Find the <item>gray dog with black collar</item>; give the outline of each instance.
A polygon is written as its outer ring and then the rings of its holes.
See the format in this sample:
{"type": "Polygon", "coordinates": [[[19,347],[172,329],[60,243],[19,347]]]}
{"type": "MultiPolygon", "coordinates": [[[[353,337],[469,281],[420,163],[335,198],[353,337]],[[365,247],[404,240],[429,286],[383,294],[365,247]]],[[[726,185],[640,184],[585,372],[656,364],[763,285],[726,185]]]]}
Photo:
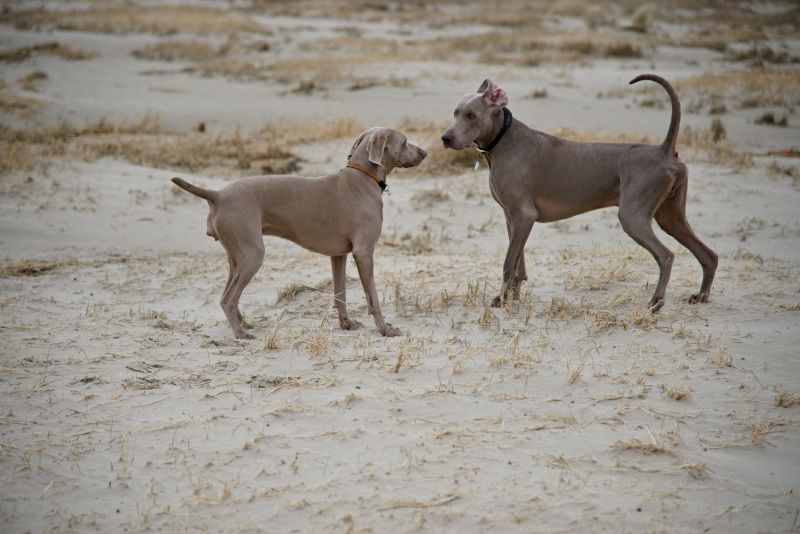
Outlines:
{"type": "Polygon", "coordinates": [[[654,234],[651,223],[654,218],[661,228],[689,250],[702,265],[703,275],[699,292],[689,298],[690,303],[707,302],[718,263],[718,256],[696,236],[686,219],[688,168],[679,159],[675,147],[681,115],[679,100],[673,88],[664,78],[651,74],[644,74],[633,79],[630,83],[648,79],[663,86],[671,99],[672,115],[666,138],[660,145],[576,142],[562,139],[532,129],[510,116],[505,91],[491,80],[485,79],[476,93],[466,95],[454,110],[455,122],[441,137],[445,147],[460,150],[474,143],[483,151],[490,168],[490,187],[492,195],[503,209],[510,241],[503,266],[503,283],[501,291],[491,304],[496,307],[502,305],[510,295],[518,296],[520,283],[527,278],[524,257],[524,247],[535,222],[553,222],[604,207],[619,206],[618,214],[623,230],[654,257],[660,271],[658,282],[648,305],[653,313],[662,307],[674,255],[654,234]]]}

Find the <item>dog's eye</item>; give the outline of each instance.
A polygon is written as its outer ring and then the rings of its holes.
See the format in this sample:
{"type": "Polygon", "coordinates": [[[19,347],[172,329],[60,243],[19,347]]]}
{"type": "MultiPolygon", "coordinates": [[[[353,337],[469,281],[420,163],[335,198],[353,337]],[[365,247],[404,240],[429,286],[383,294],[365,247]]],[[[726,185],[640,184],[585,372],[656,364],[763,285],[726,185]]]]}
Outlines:
{"type": "Polygon", "coordinates": [[[476,118],[476,115],[472,113],[468,113],[467,116],[468,119],[472,120],[476,118]]]}

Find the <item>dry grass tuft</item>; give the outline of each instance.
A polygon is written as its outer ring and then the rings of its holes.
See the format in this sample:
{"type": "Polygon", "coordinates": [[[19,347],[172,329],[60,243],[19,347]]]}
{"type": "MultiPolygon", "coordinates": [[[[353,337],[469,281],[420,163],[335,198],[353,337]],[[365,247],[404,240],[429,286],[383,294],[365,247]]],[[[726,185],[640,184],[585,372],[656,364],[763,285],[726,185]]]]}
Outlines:
{"type": "Polygon", "coordinates": [[[681,437],[677,427],[671,431],[664,432],[656,438],[647,426],[645,428],[648,434],[649,440],[642,440],[635,438],[626,441],[620,440],[615,443],[614,449],[622,451],[629,450],[637,451],[647,454],[673,454],[675,448],[681,443],[681,437]]]}
{"type": "Polygon", "coordinates": [[[774,390],[776,393],[775,401],[775,405],[783,408],[787,408],[795,404],[800,404],[800,394],[791,393],[782,388],[780,385],[775,385],[774,390]]]}
{"type": "Polygon", "coordinates": [[[556,318],[563,320],[569,318],[576,318],[584,315],[591,310],[583,303],[574,304],[564,298],[557,297],[553,297],[548,307],[546,314],[546,324],[549,324],[551,319],[556,318]]]}
{"type": "Polygon", "coordinates": [[[230,49],[230,45],[226,44],[218,47],[203,41],[195,40],[174,40],[170,41],[162,41],[149,44],[132,52],[133,56],[139,59],[167,61],[193,61],[197,62],[225,56],[230,49]]]}
{"type": "Polygon", "coordinates": [[[246,16],[232,13],[200,5],[147,5],[127,4],[119,7],[55,11],[43,9],[32,9],[4,13],[0,18],[0,22],[13,25],[15,28],[24,30],[57,29],[118,34],[131,33],[151,33],[161,35],[181,33],[192,33],[203,34],[212,33],[237,34],[243,32],[268,33],[263,27],[246,16]]]}
{"type": "Polygon", "coordinates": [[[767,170],[770,175],[779,177],[784,176],[790,178],[794,186],[800,185],[800,166],[794,165],[783,166],[776,160],[774,160],[767,166],[767,170]]]}
{"type": "Polygon", "coordinates": [[[733,361],[732,357],[724,346],[720,346],[717,352],[708,358],[707,361],[710,365],[719,369],[733,367],[733,361]]]}
{"type": "Polygon", "coordinates": [[[738,169],[747,169],[753,166],[752,154],[746,151],[737,149],[724,140],[724,126],[719,119],[713,119],[708,130],[686,126],[679,134],[676,147],[680,151],[686,149],[705,155],[710,163],[717,165],[726,165],[738,169]]]}
{"type": "Polygon", "coordinates": [[[297,121],[283,120],[268,124],[259,133],[265,135],[271,142],[282,143],[290,146],[309,143],[349,138],[355,139],[358,135],[367,129],[361,121],[352,117],[341,117],[323,122],[312,120],[297,121]]]}
{"type": "Polygon", "coordinates": [[[285,310],[281,312],[281,313],[277,319],[275,324],[269,336],[265,337],[265,344],[264,349],[270,351],[279,349],[278,338],[278,334],[281,322],[285,314],[285,310]]]}
{"type": "Polygon", "coordinates": [[[259,131],[242,132],[238,130],[217,133],[164,131],[157,116],[147,115],[134,121],[102,119],[79,129],[65,122],[50,128],[17,130],[1,125],[3,157],[0,161],[0,169],[6,172],[28,170],[48,157],[65,155],[89,161],[104,157],[114,157],[141,165],[194,172],[201,170],[229,175],[232,168],[244,173],[284,174],[298,171],[300,159],[282,147],[293,145],[355,136],[364,127],[357,121],[350,118],[337,119],[324,123],[281,121],[269,124],[259,131]]]}
{"type": "Polygon", "coordinates": [[[566,63],[580,61],[593,57],[636,58],[643,56],[643,47],[648,45],[642,37],[623,32],[587,30],[567,33],[559,29],[540,28],[535,31],[516,32],[496,31],[482,34],[480,39],[470,36],[441,37],[416,43],[410,47],[417,57],[442,61],[452,61],[454,56],[466,60],[477,61],[481,63],[510,63],[523,66],[533,66],[547,62],[566,63]]]}
{"type": "Polygon", "coordinates": [[[792,106],[800,105],[800,70],[795,68],[753,68],[732,70],[713,74],[705,74],[679,80],[674,84],[679,94],[710,101],[725,98],[737,101],[740,107],[792,106]]]}
{"type": "Polygon", "coordinates": [[[95,57],[96,53],[77,50],[67,45],[64,45],[57,42],[46,42],[43,43],[0,52],[0,61],[11,62],[20,62],[28,59],[33,56],[46,55],[54,56],[66,60],[83,60],[95,57]]]}
{"type": "MultiPolygon", "coordinates": [[[[34,152],[24,143],[5,143],[0,140],[0,173],[4,174],[15,171],[25,173],[32,171],[36,167],[39,162],[34,152]]],[[[0,102],[2,99],[2,94],[0,94],[0,102]]]]}
{"type": "Polygon", "coordinates": [[[702,463],[696,463],[694,464],[685,464],[681,466],[691,477],[700,480],[708,478],[709,469],[706,464],[702,463]]]}
{"type": "Polygon", "coordinates": [[[683,388],[673,384],[674,385],[668,386],[662,383],[661,388],[662,390],[668,398],[675,400],[680,400],[687,399],[691,397],[691,393],[689,389],[683,388]]]}
{"type": "Polygon", "coordinates": [[[636,325],[643,330],[647,331],[653,329],[657,324],[657,315],[651,312],[647,309],[636,309],[631,312],[629,319],[631,323],[636,325]]]}
{"type": "Polygon", "coordinates": [[[332,287],[332,282],[329,278],[322,281],[315,286],[309,286],[302,284],[293,283],[279,290],[276,301],[276,305],[282,302],[291,302],[300,294],[307,292],[318,292],[328,290],[332,287]]]}
{"type": "Polygon", "coordinates": [[[21,96],[17,94],[6,91],[0,91],[0,110],[16,112],[24,116],[31,116],[42,104],[37,100],[21,96]]]}
{"type": "Polygon", "coordinates": [[[609,311],[605,310],[599,310],[594,313],[594,323],[589,330],[592,335],[604,332],[611,332],[620,327],[627,330],[628,324],[624,319],[621,319],[609,311]]]}
{"type": "Polygon", "coordinates": [[[562,127],[550,133],[555,136],[575,141],[586,142],[625,143],[632,143],[655,144],[657,141],[650,136],[628,132],[591,132],[579,131],[566,127],[562,127]]]}
{"type": "Polygon", "coordinates": [[[450,200],[450,196],[444,191],[438,189],[427,189],[415,192],[412,196],[411,201],[414,206],[418,208],[424,207],[425,208],[430,208],[434,205],[450,200]]]}
{"type": "Polygon", "coordinates": [[[38,276],[54,270],[69,266],[73,266],[78,264],[77,260],[73,259],[65,259],[61,260],[14,260],[0,265],[0,277],[4,278],[9,277],[32,276],[38,276]]]}
{"type": "Polygon", "coordinates": [[[18,82],[21,88],[27,91],[37,91],[40,83],[44,80],[48,79],[49,75],[45,72],[40,70],[36,70],[20,78],[18,82]]]}
{"type": "Polygon", "coordinates": [[[566,361],[567,375],[567,383],[571,385],[575,384],[580,377],[589,359],[590,351],[586,350],[574,365],[572,360],[569,356],[566,361]]]}

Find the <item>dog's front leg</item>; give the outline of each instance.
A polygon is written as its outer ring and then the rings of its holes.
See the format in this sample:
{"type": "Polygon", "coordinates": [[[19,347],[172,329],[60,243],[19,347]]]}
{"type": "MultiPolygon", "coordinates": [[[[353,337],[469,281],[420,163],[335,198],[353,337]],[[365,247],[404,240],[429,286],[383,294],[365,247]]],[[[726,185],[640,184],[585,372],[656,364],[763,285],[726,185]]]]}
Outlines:
{"type": "Polygon", "coordinates": [[[503,282],[500,293],[492,302],[492,307],[500,307],[510,298],[515,298],[519,296],[519,287],[522,279],[519,271],[520,263],[524,267],[523,258],[524,248],[536,217],[519,215],[510,219],[508,227],[509,231],[509,245],[503,265],[503,282]]]}
{"type": "Polygon", "coordinates": [[[358,250],[354,249],[353,254],[358,270],[367,301],[369,313],[372,314],[379,332],[384,336],[391,337],[400,335],[400,331],[389,324],[384,322],[381,312],[373,275],[373,253],[372,249],[366,250],[358,250]]]}
{"type": "Polygon", "coordinates": [[[346,255],[340,256],[332,256],[331,260],[334,290],[333,305],[337,310],[340,327],[346,330],[356,329],[363,326],[360,322],[349,319],[346,304],[346,255]]]}

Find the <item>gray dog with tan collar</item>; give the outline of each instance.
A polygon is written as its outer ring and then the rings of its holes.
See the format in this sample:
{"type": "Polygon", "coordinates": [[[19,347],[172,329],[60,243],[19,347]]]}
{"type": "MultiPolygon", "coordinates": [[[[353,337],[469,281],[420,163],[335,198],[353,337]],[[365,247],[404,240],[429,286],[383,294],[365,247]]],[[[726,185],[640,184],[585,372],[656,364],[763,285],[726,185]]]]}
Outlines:
{"type": "Polygon", "coordinates": [[[662,307],[674,255],[654,234],[651,223],[654,218],[661,228],[689,250],[702,265],[703,275],[699,292],[689,298],[690,303],[707,302],[719,257],[697,237],[687,222],[685,208],[687,195],[688,171],[675,149],[681,113],[677,94],[666,80],[656,75],[644,74],[633,79],[630,84],[646,79],[661,84],[671,99],[672,117],[666,137],[660,145],[576,142],[557,138],[530,128],[510,115],[505,90],[487,78],[475,93],[466,95],[454,110],[455,122],[442,136],[444,147],[460,150],[474,143],[485,156],[490,168],[490,187],[492,195],[504,210],[510,243],[503,266],[503,286],[492,306],[503,305],[509,295],[518,296],[520,283],[527,279],[524,258],[524,247],[535,222],[553,222],[604,207],[619,206],[618,216],[624,231],[653,256],[660,269],[658,283],[648,305],[653,313],[662,307]]]}
{"type": "Polygon", "coordinates": [[[345,294],[345,270],[347,253],[353,253],[369,309],[382,336],[396,336],[401,332],[383,320],[373,277],[373,251],[381,233],[382,219],[382,193],[386,186],[385,177],[396,167],[415,167],[427,156],[424,150],[409,143],[402,133],[386,128],[373,128],[361,134],[354,143],[347,157],[348,163],[344,169],[320,178],[308,178],[293,176],[263,176],[244,178],[218,191],[203,189],[178,178],[171,179],[176,185],[208,201],[209,207],[207,234],[222,244],[228,256],[229,275],[220,303],[236,338],[255,338],[243,329],[251,327],[243,319],[238,305],[242,292],[262,265],[265,252],[263,235],[275,236],[290,240],[307,249],[331,257],[334,291],[334,306],[337,310],[341,329],[354,329],[363,325],[348,317],[345,294]]]}

